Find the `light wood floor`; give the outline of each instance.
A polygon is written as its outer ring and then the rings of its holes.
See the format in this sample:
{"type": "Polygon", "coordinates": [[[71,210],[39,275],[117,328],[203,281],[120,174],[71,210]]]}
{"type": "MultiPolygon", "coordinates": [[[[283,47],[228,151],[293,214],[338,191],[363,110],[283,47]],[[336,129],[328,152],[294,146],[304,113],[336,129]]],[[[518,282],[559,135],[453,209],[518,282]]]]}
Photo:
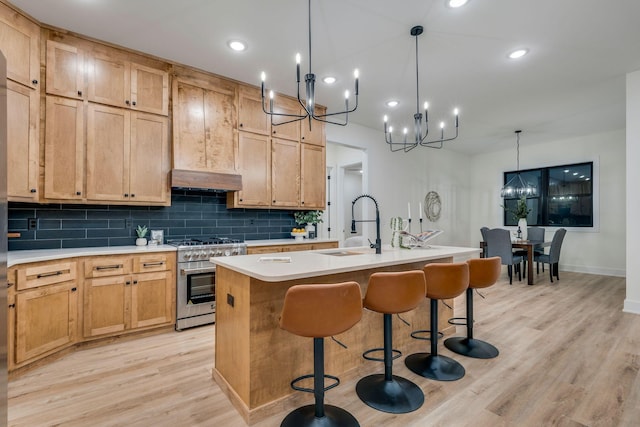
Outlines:
{"type": "MultiPolygon", "coordinates": [[[[640,426],[640,316],[621,312],[626,289],[624,279],[574,273],[561,272],[561,282],[548,283],[548,276],[540,274],[534,287],[515,281],[511,287],[505,279],[483,292],[487,299],[475,297],[475,336],[497,345],[501,352],[497,359],[475,360],[452,354],[441,345],[441,353],[455,357],[466,367],[467,373],[462,380],[447,383],[428,380],[412,374],[400,359],[396,361],[394,373],[411,379],[423,389],[426,397],[423,407],[411,414],[395,415],[378,412],[360,402],[354,390],[356,380],[345,381],[338,387],[327,392],[327,403],[341,406],[354,414],[363,426],[640,426]]],[[[244,422],[211,378],[214,326],[208,326],[180,332],[174,332],[77,352],[11,381],[9,385],[9,426],[195,426],[244,427],[244,422]]],[[[278,426],[288,409],[255,425],[259,427],[278,426]]],[[[464,298],[456,300],[456,311],[463,314],[464,298]]],[[[372,370],[382,370],[381,366],[372,361],[372,370]]]]}

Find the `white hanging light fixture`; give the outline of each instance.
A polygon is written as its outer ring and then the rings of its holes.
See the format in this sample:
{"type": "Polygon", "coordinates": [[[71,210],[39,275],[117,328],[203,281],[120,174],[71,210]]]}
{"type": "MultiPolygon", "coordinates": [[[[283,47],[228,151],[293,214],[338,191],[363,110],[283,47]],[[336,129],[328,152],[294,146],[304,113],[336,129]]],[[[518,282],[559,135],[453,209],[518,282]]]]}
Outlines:
{"type": "Polygon", "coordinates": [[[354,112],[358,106],[359,84],[359,74],[358,69],[354,70],[355,85],[354,97],[355,95],[355,106],[349,109],[349,101],[350,95],[349,90],[345,91],[345,107],[343,111],[323,114],[321,115],[315,113],[315,89],[316,75],[312,72],[311,49],[311,0],[308,0],[308,29],[309,51],[309,72],[304,76],[306,93],[305,100],[301,99],[300,92],[300,86],[301,74],[300,70],[301,54],[296,54],[297,99],[304,110],[304,114],[287,114],[274,112],[273,105],[274,91],[269,91],[269,110],[265,110],[265,84],[266,76],[264,72],[261,73],[261,89],[262,105],[263,111],[271,117],[271,122],[272,126],[276,126],[303,120],[308,118],[310,130],[312,119],[323,122],[337,125],[346,126],[348,122],[348,114],[354,112]],[[344,121],[339,122],[328,119],[338,115],[344,115],[344,121]],[[273,120],[274,117],[281,117],[284,121],[276,123],[273,120]]]}
{"type": "Polygon", "coordinates": [[[416,54],[416,112],[413,117],[414,119],[414,140],[410,142],[407,140],[408,134],[408,128],[403,128],[403,138],[402,142],[394,142],[392,137],[393,127],[388,125],[388,116],[384,116],[384,124],[385,140],[392,152],[401,151],[407,152],[418,146],[420,146],[439,149],[443,147],[443,142],[450,141],[456,139],[458,135],[458,128],[459,120],[457,107],[454,111],[455,121],[455,136],[446,138],[444,136],[444,122],[440,123],[440,137],[430,141],[426,140],[429,132],[428,121],[428,103],[424,102],[424,129],[422,120],[423,116],[420,110],[419,99],[419,80],[418,57],[418,36],[423,33],[423,26],[413,26],[410,31],[411,36],[415,36],[416,54]]]}
{"type": "Polygon", "coordinates": [[[517,139],[516,141],[517,147],[517,167],[516,174],[501,188],[501,197],[505,198],[510,197],[521,197],[523,196],[528,197],[537,195],[537,187],[523,180],[519,170],[519,143],[521,130],[517,130],[515,131],[517,139]]]}

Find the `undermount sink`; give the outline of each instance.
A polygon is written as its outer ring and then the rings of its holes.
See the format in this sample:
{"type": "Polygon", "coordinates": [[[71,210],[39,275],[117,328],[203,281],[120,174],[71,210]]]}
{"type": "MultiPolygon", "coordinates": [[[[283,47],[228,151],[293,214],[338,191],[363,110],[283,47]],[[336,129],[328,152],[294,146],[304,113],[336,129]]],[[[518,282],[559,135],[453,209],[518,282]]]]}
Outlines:
{"type": "Polygon", "coordinates": [[[363,255],[363,253],[361,252],[350,251],[342,250],[336,250],[338,251],[321,252],[321,254],[335,256],[344,256],[359,255],[363,255]]]}

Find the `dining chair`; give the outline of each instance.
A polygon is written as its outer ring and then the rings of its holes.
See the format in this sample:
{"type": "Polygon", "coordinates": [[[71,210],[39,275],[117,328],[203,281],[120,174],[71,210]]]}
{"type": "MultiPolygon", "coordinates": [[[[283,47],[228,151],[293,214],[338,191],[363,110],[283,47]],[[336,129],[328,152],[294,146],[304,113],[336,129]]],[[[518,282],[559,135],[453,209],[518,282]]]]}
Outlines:
{"type": "MultiPolygon", "coordinates": [[[[481,227],[480,230],[482,237],[482,241],[486,243],[486,231],[490,229],[487,227],[481,227]]],[[[483,249],[483,257],[485,258],[487,257],[487,253],[486,244],[483,249]]]]}
{"type": "Polygon", "coordinates": [[[554,234],[551,244],[550,249],[548,254],[535,255],[534,260],[540,263],[545,263],[549,264],[550,280],[553,284],[553,276],[555,275],[558,280],[559,280],[558,264],[559,262],[561,247],[566,233],[566,229],[560,227],[554,234]]]}
{"type": "Polygon", "coordinates": [[[515,255],[512,251],[510,232],[508,230],[496,228],[496,229],[485,230],[486,237],[485,239],[487,252],[485,256],[489,257],[500,256],[502,265],[507,265],[507,269],[509,277],[510,284],[512,284],[512,279],[514,267],[518,274],[518,280],[522,281],[521,268],[521,264],[523,260],[523,257],[519,255],[515,255]]]}

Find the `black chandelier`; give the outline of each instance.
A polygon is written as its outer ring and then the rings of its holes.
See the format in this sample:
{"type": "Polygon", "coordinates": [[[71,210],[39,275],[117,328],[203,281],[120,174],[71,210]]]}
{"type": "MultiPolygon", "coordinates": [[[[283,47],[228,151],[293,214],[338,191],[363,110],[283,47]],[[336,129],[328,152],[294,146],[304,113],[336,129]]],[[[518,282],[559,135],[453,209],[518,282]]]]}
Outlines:
{"type": "Polygon", "coordinates": [[[311,0],[308,1],[308,30],[309,50],[309,71],[305,76],[306,98],[302,100],[300,94],[300,65],[301,57],[299,53],[296,56],[297,99],[305,111],[302,115],[280,113],[274,112],[273,105],[274,91],[269,91],[269,110],[265,110],[265,82],[266,76],[264,72],[261,73],[261,89],[262,105],[263,111],[271,117],[271,122],[272,126],[276,126],[303,120],[308,118],[309,122],[309,128],[311,128],[311,119],[337,125],[346,126],[348,122],[348,114],[353,112],[357,109],[358,105],[359,84],[358,83],[359,73],[357,69],[354,71],[355,83],[355,106],[349,109],[349,90],[345,91],[345,107],[343,111],[323,114],[320,115],[315,113],[315,88],[316,76],[311,70],[311,0]],[[339,122],[333,121],[327,118],[344,114],[344,122],[339,122]],[[285,121],[276,123],[273,120],[274,116],[279,117],[283,117],[285,121]]]}
{"type": "Polygon", "coordinates": [[[388,117],[384,115],[384,124],[385,140],[392,152],[401,151],[407,152],[418,146],[438,149],[442,148],[444,142],[453,140],[458,137],[458,109],[454,109],[455,121],[455,135],[452,137],[445,138],[444,133],[444,122],[440,122],[440,134],[439,138],[428,141],[427,138],[429,132],[428,111],[428,103],[424,102],[424,130],[422,121],[423,115],[420,111],[419,100],[419,81],[418,58],[418,36],[423,33],[423,26],[413,26],[410,31],[411,36],[415,36],[416,56],[416,112],[414,115],[414,141],[410,142],[407,140],[408,130],[405,126],[403,130],[403,138],[402,142],[393,142],[392,137],[393,127],[387,125],[388,117]]]}
{"type": "Polygon", "coordinates": [[[516,132],[517,164],[516,174],[501,188],[501,197],[505,198],[517,196],[518,197],[528,197],[537,195],[537,188],[536,186],[525,181],[522,177],[519,170],[519,143],[521,130],[516,130],[516,132]]]}

